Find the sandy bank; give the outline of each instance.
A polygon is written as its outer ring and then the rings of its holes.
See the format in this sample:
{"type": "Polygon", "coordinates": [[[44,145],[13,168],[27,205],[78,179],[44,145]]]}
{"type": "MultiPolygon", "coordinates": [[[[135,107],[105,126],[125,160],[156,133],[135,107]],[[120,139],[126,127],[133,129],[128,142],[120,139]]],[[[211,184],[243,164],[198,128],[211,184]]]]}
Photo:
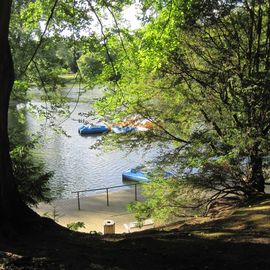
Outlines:
{"type": "MultiPolygon", "coordinates": [[[[106,192],[98,193],[87,193],[88,196],[80,197],[80,212],[78,209],[78,203],[77,198],[73,199],[55,200],[49,204],[41,203],[34,210],[42,216],[46,215],[54,219],[58,223],[64,226],[74,222],[84,222],[86,228],[82,228],[78,231],[87,232],[94,231],[103,233],[104,229],[104,220],[113,220],[115,223],[115,233],[121,233],[128,232],[130,226],[135,220],[133,216],[127,211],[127,207],[128,203],[133,202],[135,197],[134,189],[123,189],[125,190],[109,191],[109,206],[107,206],[107,197],[106,192]]],[[[138,201],[143,200],[139,189],[138,190],[138,201]]],[[[142,229],[150,228],[154,226],[151,224],[143,227],[142,229]]],[[[141,229],[135,228],[131,226],[130,231],[136,231],[141,229]]]]}

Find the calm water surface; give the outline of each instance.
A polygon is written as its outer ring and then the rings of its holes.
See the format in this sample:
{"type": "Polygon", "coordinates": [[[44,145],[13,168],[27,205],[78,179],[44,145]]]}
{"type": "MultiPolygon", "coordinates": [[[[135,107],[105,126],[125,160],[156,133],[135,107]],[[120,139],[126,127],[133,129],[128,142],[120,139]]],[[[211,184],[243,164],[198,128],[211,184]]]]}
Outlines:
{"type": "MultiPolygon", "coordinates": [[[[62,124],[63,128],[70,137],[53,132],[48,128],[44,129],[43,143],[40,149],[36,151],[36,157],[44,163],[46,171],[54,171],[54,175],[50,182],[51,189],[56,192],[61,191],[61,198],[70,198],[75,196],[71,191],[98,188],[123,184],[121,175],[124,170],[141,165],[156,155],[154,150],[150,153],[146,153],[140,149],[129,154],[127,151],[115,150],[112,152],[105,152],[102,150],[89,149],[100,137],[100,136],[79,136],[78,129],[82,124],[77,121],[83,118],[77,114],[90,111],[93,100],[101,95],[101,90],[96,90],[87,92],[82,95],[80,100],[84,101],[77,104],[74,101],[69,104],[74,111],[70,117],[62,124]]],[[[46,123],[35,118],[31,113],[26,113],[26,132],[31,132],[40,129],[40,125],[46,123]]],[[[75,98],[78,93],[78,89],[75,88],[68,94],[75,98]]],[[[32,103],[39,107],[45,104],[35,99],[32,103]]]]}
{"type": "MultiPolygon", "coordinates": [[[[47,127],[43,132],[43,136],[41,148],[35,151],[35,157],[44,163],[46,171],[54,171],[54,175],[50,182],[50,186],[53,192],[62,198],[71,198],[76,196],[71,191],[100,188],[123,184],[121,175],[123,171],[143,164],[155,157],[158,153],[157,149],[153,149],[151,152],[147,153],[143,150],[138,150],[128,154],[128,151],[116,150],[109,152],[105,152],[102,150],[89,149],[100,139],[100,136],[81,136],[78,133],[78,129],[82,124],[77,121],[82,118],[79,113],[87,112],[91,110],[93,101],[97,98],[101,96],[101,91],[97,89],[85,93],[81,96],[79,104],[74,102],[69,103],[71,109],[75,109],[72,114],[62,125],[69,137],[53,132],[47,127]]],[[[24,128],[26,134],[35,131],[40,130],[41,126],[46,121],[41,121],[28,112],[26,115],[26,121],[24,128]]],[[[69,97],[76,101],[79,89],[75,88],[69,92],[69,97]]],[[[43,106],[45,104],[34,98],[31,103],[38,106],[43,106]]],[[[15,119],[11,117],[10,126],[17,125],[15,119]]],[[[270,186],[266,186],[266,192],[270,194],[270,186]]],[[[64,119],[59,119],[60,123],[64,119]]],[[[66,89],[67,93],[70,90],[66,89]]]]}

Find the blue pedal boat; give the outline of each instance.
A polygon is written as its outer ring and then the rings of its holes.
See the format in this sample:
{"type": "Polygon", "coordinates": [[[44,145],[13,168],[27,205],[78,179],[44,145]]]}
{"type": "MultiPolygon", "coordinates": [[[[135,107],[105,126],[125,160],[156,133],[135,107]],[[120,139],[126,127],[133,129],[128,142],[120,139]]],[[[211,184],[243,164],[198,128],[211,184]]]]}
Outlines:
{"type": "Polygon", "coordinates": [[[85,125],[81,126],[78,130],[79,134],[85,135],[86,134],[98,134],[106,132],[110,131],[109,130],[109,128],[107,126],[103,125],[85,125]]]}
{"type": "MultiPolygon", "coordinates": [[[[122,180],[125,181],[143,182],[148,182],[151,180],[147,177],[152,173],[148,172],[143,172],[137,169],[132,168],[132,169],[127,170],[122,173],[122,180]]],[[[163,177],[166,178],[170,178],[174,176],[174,174],[168,171],[165,171],[163,177]]]]}
{"type": "Polygon", "coordinates": [[[150,180],[148,179],[146,174],[141,171],[134,169],[130,169],[125,171],[122,173],[122,178],[124,181],[128,181],[145,182],[149,182],[150,180]]]}
{"type": "Polygon", "coordinates": [[[129,132],[137,130],[136,129],[136,127],[130,126],[112,126],[111,129],[114,133],[120,134],[124,134],[129,132]]]}

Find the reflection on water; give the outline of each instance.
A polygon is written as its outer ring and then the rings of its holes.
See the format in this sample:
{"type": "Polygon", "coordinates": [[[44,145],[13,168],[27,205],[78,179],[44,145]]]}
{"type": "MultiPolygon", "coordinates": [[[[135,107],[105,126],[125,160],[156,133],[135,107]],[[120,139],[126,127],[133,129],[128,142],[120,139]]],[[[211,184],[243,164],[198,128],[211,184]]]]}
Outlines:
{"type": "MultiPolygon", "coordinates": [[[[87,102],[81,102],[77,104],[73,102],[69,104],[71,109],[74,108],[74,112],[62,125],[64,129],[71,137],[67,137],[63,135],[53,132],[47,128],[44,132],[44,141],[42,147],[36,153],[37,158],[44,162],[46,171],[54,171],[55,173],[50,183],[52,190],[57,191],[62,191],[62,197],[67,198],[74,196],[71,192],[77,190],[90,189],[123,184],[121,175],[122,171],[135,166],[142,165],[145,161],[150,159],[154,154],[145,155],[145,152],[139,150],[135,152],[128,154],[124,151],[116,150],[112,152],[104,152],[100,150],[89,149],[99,138],[98,136],[80,136],[78,133],[78,128],[81,124],[77,121],[79,117],[78,113],[91,111],[91,105],[92,101],[87,102]]],[[[40,124],[45,124],[40,122],[29,113],[27,113],[25,130],[31,132],[40,128],[40,124]]],[[[80,100],[87,100],[87,94],[91,99],[96,98],[100,95],[100,91],[84,93],[80,100]]],[[[34,100],[33,103],[39,106],[43,105],[40,101],[34,100]]],[[[73,89],[72,94],[75,99],[78,89],[73,89]]]]}

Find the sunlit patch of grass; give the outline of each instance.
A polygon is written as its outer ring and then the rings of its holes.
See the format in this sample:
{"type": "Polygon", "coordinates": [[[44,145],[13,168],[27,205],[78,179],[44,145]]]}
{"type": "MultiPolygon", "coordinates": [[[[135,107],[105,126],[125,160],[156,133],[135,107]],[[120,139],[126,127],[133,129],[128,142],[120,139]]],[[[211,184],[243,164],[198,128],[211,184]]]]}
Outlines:
{"type": "Polygon", "coordinates": [[[59,75],[59,78],[67,80],[70,80],[75,79],[76,75],[76,73],[67,73],[59,75]]]}
{"type": "Polygon", "coordinates": [[[222,231],[216,232],[205,232],[199,231],[195,231],[191,233],[193,234],[193,235],[204,238],[211,239],[221,238],[236,235],[232,232],[226,232],[222,231]]]}
{"type": "Polygon", "coordinates": [[[240,210],[236,210],[238,211],[234,211],[236,212],[232,215],[235,217],[245,217],[249,215],[250,215],[250,213],[245,211],[240,210]]]}
{"type": "Polygon", "coordinates": [[[261,206],[253,206],[247,207],[242,209],[242,211],[255,211],[266,210],[270,211],[270,205],[263,205],[261,206]]]}
{"type": "Polygon", "coordinates": [[[66,85],[66,86],[71,85],[75,83],[77,74],[75,73],[65,73],[58,76],[61,79],[62,83],[66,85]]]}
{"type": "Polygon", "coordinates": [[[270,229],[270,220],[269,218],[268,222],[259,224],[258,226],[257,224],[258,228],[263,229],[270,229]]]}
{"type": "Polygon", "coordinates": [[[268,217],[267,216],[262,214],[254,214],[256,215],[252,215],[248,217],[248,220],[251,221],[259,221],[262,220],[260,221],[266,220],[264,219],[268,217]]]}
{"type": "Polygon", "coordinates": [[[235,223],[231,224],[227,224],[229,225],[224,228],[235,231],[240,231],[246,229],[246,225],[243,223],[235,223]]]}

